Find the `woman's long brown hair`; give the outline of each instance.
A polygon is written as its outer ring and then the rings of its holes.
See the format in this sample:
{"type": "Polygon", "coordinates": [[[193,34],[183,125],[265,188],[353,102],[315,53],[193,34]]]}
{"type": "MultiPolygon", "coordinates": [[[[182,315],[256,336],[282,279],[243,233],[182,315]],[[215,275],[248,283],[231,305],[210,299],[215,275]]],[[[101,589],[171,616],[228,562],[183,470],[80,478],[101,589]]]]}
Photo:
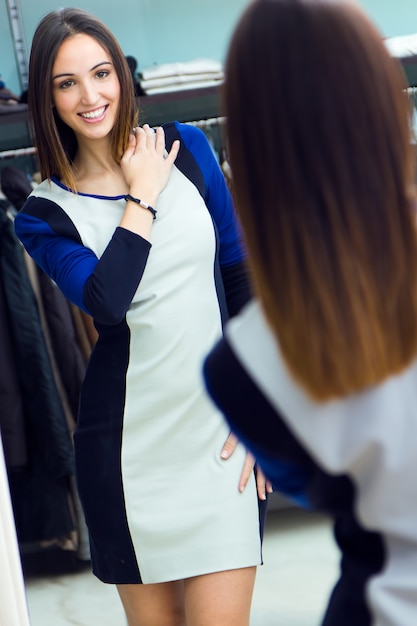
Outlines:
{"type": "Polygon", "coordinates": [[[34,132],[42,178],[50,178],[54,175],[63,180],[71,189],[77,190],[71,167],[77,148],[77,143],[74,132],[60,119],[53,108],[52,85],[52,68],[61,45],[67,38],[80,33],[91,36],[107,51],[111,58],[120,83],[120,97],[119,112],[111,137],[113,158],[118,163],[128,142],[129,133],[137,123],[137,110],[131,73],[119,44],[108,28],[98,19],[83,10],[72,8],[67,8],[50,12],[40,22],[34,34],[31,49],[29,68],[28,103],[30,116],[34,132]]]}
{"type": "Polygon", "coordinates": [[[402,70],[386,51],[381,35],[358,6],[339,0],[256,0],[246,9],[233,34],[227,57],[224,103],[228,121],[229,153],[238,210],[246,238],[255,289],[290,370],[302,386],[317,400],[326,400],[359,391],[403,370],[417,354],[417,252],[414,203],[414,164],[409,113],[402,70]]]}

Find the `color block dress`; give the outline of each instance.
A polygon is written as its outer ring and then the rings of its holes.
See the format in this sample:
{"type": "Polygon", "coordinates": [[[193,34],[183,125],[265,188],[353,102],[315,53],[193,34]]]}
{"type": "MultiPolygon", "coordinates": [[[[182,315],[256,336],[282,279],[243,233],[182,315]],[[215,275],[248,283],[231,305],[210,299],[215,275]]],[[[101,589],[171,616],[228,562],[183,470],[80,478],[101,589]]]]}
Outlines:
{"type": "Polygon", "coordinates": [[[237,489],[246,451],[240,446],[228,461],[220,460],[220,452],[230,429],[205,392],[202,376],[202,360],[222,333],[222,321],[239,309],[249,296],[238,226],[223,175],[202,131],[190,126],[174,123],[164,126],[168,147],[178,137],[182,146],[167,185],[157,201],[157,219],[153,222],[151,242],[118,226],[126,205],[125,198],[72,193],[57,180],[45,181],[35,189],[15,219],[15,231],[31,255],[71,301],[93,316],[99,337],[89,363],[82,390],[75,442],[77,481],[89,531],[93,571],[103,581],[113,583],[158,583],[207,573],[256,565],[261,562],[260,523],[255,483],[253,477],[242,495],[237,489]]]}
{"type": "Polygon", "coordinates": [[[210,392],[227,417],[233,430],[253,453],[276,489],[285,493],[300,505],[323,512],[333,518],[335,535],[342,556],[340,577],[331,595],[322,626],[415,626],[417,619],[417,367],[416,360],[401,373],[357,394],[327,402],[313,402],[289,372],[281,352],[257,302],[252,302],[227,324],[224,337],[206,360],[204,371],[210,392]]]}

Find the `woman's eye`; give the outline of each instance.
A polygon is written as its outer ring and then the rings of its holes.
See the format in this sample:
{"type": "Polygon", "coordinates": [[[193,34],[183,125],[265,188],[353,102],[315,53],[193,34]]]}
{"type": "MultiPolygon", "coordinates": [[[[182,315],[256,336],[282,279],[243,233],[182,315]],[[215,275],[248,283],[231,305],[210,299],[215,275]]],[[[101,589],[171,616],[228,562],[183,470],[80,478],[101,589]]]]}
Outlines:
{"type": "Polygon", "coordinates": [[[109,75],[109,71],[105,70],[101,70],[96,73],[96,77],[100,79],[105,78],[109,75]]]}
{"type": "Polygon", "coordinates": [[[67,89],[73,85],[74,83],[74,81],[72,80],[67,80],[65,81],[59,85],[59,88],[62,89],[67,89]]]}

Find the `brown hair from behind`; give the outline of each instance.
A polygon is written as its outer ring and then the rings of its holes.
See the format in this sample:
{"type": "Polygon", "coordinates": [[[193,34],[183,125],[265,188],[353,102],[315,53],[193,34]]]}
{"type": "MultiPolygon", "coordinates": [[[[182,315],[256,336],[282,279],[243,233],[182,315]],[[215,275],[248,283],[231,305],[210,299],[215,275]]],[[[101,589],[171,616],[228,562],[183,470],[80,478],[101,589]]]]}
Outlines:
{"type": "Polygon", "coordinates": [[[80,33],[88,35],[95,39],[110,55],[119,80],[121,93],[119,115],[112,133],[112,154],[115,161],[119,161],[127,145],[129,134],[137,122],[137,108],[131,74],[124,55],[117,41],[111,32],[100,20],[83,10],[74,8],[66,8],[48,13],[40,22],[35,32],[32,43],[29,66],[28,105],[34,132],[42,178],[50,178],[54,175],[60,177],[72,190],[77,191],[71,167],[77,148],[77,144],[74,132],[60,119],[53,108],[52,85],[52,69],[60,46],[67,38],[80,33]]]}
{"type": "Polygon", "coordinates": [[[389,56],[379,32],[359,7],[342,0],[254,0],[244,12],[232,36],[227,57],[224,105],[228,121],[229,154],[238,211],[247,243],[254,286],[290,371],[310,396],[321,401],[356,393],[404,369],[417,354],[417,253],[413,173],[414,169],[408,101],[404,92],[405,83],[398,62],[389,56]]]}

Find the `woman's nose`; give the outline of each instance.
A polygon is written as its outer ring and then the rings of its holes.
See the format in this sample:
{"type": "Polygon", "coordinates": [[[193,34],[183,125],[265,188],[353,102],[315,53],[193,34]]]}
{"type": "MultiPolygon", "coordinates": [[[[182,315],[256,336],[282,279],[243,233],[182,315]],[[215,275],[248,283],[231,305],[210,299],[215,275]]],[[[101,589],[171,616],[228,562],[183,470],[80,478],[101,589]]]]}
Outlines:
{"type": "Polygon", "coordinates": [[[80,90],[81,94],[81,101],[85,104],[94,104],[96,101],[97,103],[98,95],[94,85],[90,82],[82,83],[80,90]]]}

